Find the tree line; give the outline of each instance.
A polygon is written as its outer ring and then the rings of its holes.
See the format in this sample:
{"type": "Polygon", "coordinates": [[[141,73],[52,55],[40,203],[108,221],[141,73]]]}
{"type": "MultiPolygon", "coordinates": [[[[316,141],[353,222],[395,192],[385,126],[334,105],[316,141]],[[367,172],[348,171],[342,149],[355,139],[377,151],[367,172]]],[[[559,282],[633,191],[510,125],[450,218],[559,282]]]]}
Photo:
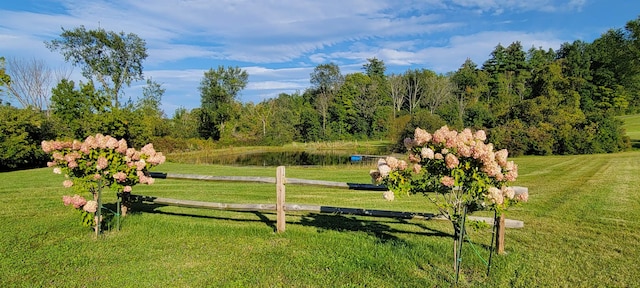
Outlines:
{"type": "Polygon", "coordinates": [[[525,48],[517,41],[505,46],[498,44],[484,63],[478,64],[468,58],[457,70],[442,74],[426,69],[410,69],[398,74],[387,73],[384,61],[376,58],[367,59],[360,72],[343,74],[336,63],[319,64],[310,75],[310,87],[302,92],[284,93],[258,103],[241,103],[237,97],[247,84],[249,74],[240,68],[219,66],[204,72],[199,86],[201,106],[193,109],[179,108],[169,119],[160,108],[165,88],[151,79],[146,79],[146,85],[137,99],[123,99],[122,88],[144,78],[142,64],[147,55],[144,41],[134,34],[116,33],[103,30],[88,30],[83,27],[63,31],[60,38],[44,43],[53,51],[60,51],[67,61],[81,68],[86,81],[75,83],[62,76],[49,94],[41,88],[50,73],[39,61],[7,61],[0,57],[0,93],[18,99],[23,108],[1,105],[0,113],[5,122],[0,125],[0,169],[10,169],[41,163],[43,155],[36,148],[39,141],[56,138],[82,139],[98,132],[125,139],[134,146],[152,142],[164,151],[190,150],[223,145],[277,145],[294,142],[349,140],[391,140],[398,151],[403,149],[402,141],[418,126],[432,131],[446,124],[457,129],[465,128],[486,129],[491,142],[515,155],[581,154],[615,152],[630,148],[617,115],[640,113],[640,18],[627,22],[624,28],[611,29],[590,43],[578,40],[562,44],[559,49],[525,48]],[[30,71],[20,75],[16,71],[30,71]]]}

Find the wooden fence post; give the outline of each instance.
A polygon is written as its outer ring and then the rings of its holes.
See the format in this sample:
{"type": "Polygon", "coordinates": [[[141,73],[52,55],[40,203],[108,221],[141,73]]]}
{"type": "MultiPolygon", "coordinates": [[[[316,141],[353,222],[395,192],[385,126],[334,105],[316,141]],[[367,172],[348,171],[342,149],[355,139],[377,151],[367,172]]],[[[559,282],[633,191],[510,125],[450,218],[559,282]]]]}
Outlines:
{"type": "Polygon", "coordinates": [[[285,180],[286,182],[285,173],[285,166],[278,166],[276,174],[276,186],[277,200],[276,204],[277,220],[276,227],[278,233],[284,232],[286,223],[285,218],[285,180]]]}
{"type": "Polygon", "coordinates": [[[505,252],[505,217],[503,213],[499,217],[498,222],[493,224],[498,226],[497,227],[496,249],[498,254],[504,254],[505,252]]]}

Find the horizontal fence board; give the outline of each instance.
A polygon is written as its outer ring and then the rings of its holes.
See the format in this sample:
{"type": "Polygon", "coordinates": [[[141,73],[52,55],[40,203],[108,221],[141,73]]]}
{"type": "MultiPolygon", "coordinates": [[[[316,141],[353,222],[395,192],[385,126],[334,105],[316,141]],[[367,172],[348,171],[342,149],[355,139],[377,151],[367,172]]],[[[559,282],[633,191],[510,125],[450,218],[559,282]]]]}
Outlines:
{"type": "MultiPolygon", "coordinates": [[[[255,182],[276,184],[276,177],[233,176],[224,176],[202,175],[170,173],[156,172],[150,172],[150,176],[154,178],[165,179],[186,179],[195,180],[218,181],[241,182],[255,182]]],[[[291,178],[285,178],[285,184],[314,185],[318,186],[342,188],[346,188],[354,190],[383,191],[388,191],[387,187],[383,185],[378,185],[362,183],[349,183],[332,181],[291,178]]],[[[513,186],[516,195],[528,192],[528,187],[513,186]]]]}

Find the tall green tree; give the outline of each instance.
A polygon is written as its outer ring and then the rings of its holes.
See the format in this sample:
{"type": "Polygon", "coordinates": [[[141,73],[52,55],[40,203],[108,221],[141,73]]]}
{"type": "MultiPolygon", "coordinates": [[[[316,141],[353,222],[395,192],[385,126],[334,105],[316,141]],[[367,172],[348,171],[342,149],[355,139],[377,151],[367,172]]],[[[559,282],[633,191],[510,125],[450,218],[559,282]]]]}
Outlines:
{"type": "Polygon", "coordinates": [[[369,58],[367,59],[367,63],[363,65],[362,69],[365,70],[365,74],[369,77],[373,79],[374,78],[379,78],[381,79],[385,77],[386,65],[385,67],[384,61],[380,60],[375,57],[373,58],[369,58]]]}
{"type": "Polygon", "coordinates": [[[199,115],[200,107],[192,110],[187,110],[184,106],[176,109],[173,116],[170,121],[169,135],[174,138],[181,139],[197,138],[199,135],[198,131],[200,118],[199,115]]]}
{"type": "Polygon", "coordinates": [[[591,58],[591,72],[594,89],[593,98],[595,105],[601,109],[610,111],[619,114],[626,112],[630,101],[633,102],[634,95],[640,92],[640,84],[637,83],[640,72],[640,68],[636,65],[639,55],[634,53],[634,47],[631,40],[623,29],[611,29],[597,39],[589,46],[589,50],[591,58]]]}
{"type": "Polygon", "coordinates": [[[92,81],[85,83],[80,83],[77,89],[74,82],[63,78],[52,90],[51,103],[51,108],[52,116],[62,123],[64,123],[58,132],[60,136],[64,136],[76,139],[83,139],[94,132],[98,132],[105,133],[102,131],[98,131],[98,122],[103,120],[96,115],[105,114],[109,104],[109,98],[101,91],[96,90],[92,81]]]}
{"type": "Polygon", "coordinates": [[[328,63],[326,64],[321,64],[315,67],[313,72],[310,75],[310,83],[313,85],[315,98],[313,102],[322,118],[322,130],[323,134],[326,132],[329,107],[336,93],[340,88],[344,81],[344,76],[341,74],[339,66],[334,63],[328,63]]]}
{"type": "Polygon", "coordinates": [[[220,66],[215,70],[212,68],[205,72],[203,78],[200,83],[199,89],[201,94],[201,104],[199,133],[202,138],[210,138],[214,140],[220,140],[222,133],[225,128],[225,123],[236,116],[236,103],[239,92],[245,88],[248,82],[248,73],[238,67],[229,67],[220,66]]]}
{"type": "Polygon", "coordinates": [[[491,110],[497,117],[501,117],[510,112],[513,106],[526,98],[527,94],[527,82],[531,77],[525,53],[520,42],[516,41],[505,48],[501,45],[497,45],[490,57],[483,65],[483,69],[489,74],[489,92],[487,95],[487,102],[491,110]]]}
{"type": "Polygon", "coordinates": [[[165,121],[165,115],[160,106],[161,106],[162,97],[166,91],[161,84],[156,82],[151,79],[146,80],[147,85],[143,87],[142,96],[135,104],[135,111],[141,115],[142,121],[140,125],[145,138],[149,141],[154,137],[161,137],[169,134],[167,124],[165,121]]]}
{"type": "Polygon", "coordinates": [[[102,85],[102,89],[110,96],[117,110],[119,106],[119,98],[125,85],[129,86],[131,82],[143,79],[143,62],[147,55],[145,41],[132,33],[127,34],[123,32],[117,33],[99,28],[95,30],[87,30],[83,25],[70,30],[63,29],[60,38],[44,43],[52,51],[60,51],[67,61],[71,61],[73,65],[80,66],[83,77],[95,80],[102,85]]]}
{"type": "Polygon", "coordinates": [[[482,120],[478,121],[467,114],[467,108],[478,103],[481,99],[482,95],[488,94],[488,77],[486,72],[479,69],[475,63],[470,59],[468,57],[457,71],[451,75],[451,80],[454,84],[456,88],[454,95],[457,108],[459,122],[463,123],[463,126],[472,126],[475,128],[483,127],[481,123],[480,126],[465,124],[465,119],[469,120],[473,123],[479,123],[483,122],[482,120]]]}

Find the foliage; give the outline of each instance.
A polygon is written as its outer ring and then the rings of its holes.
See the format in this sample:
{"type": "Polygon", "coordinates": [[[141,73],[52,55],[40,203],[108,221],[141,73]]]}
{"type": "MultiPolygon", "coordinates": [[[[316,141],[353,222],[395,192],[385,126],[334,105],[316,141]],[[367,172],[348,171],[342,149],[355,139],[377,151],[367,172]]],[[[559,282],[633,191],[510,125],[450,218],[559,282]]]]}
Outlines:
{"type": "Polygon", "coordinates": [[[212,68],[204,73],[204,76],[200,83],[199,89],[201,94],[200,124],[198,130],[201,137],[207,139],[220,140],[222,134],[225,129],[225,124],[238,114],[236,102],[236,98],[241,90],[247,85],[248,77],[248,73],[237,67],[227,67],[220,66],[215,70],[212,68]]]}
{"type": "Polygon", "coordinates": [[[481,210],[492,210],[501,213],[507,208],[520,201],[527,201],[528,193],[516,194],[514,190],[505,183],[515,181],[518,175],[518,166],[512,161],[507,161],[508,150],[493,151],[493,143],[485,144],[486,134],[482,129],[473,133],[469,128],[459,132],[443,126],[432,134],[420,128],[415,129],[414,138],[406,138],[404,142],[409,154],[408,158],[412,165],[392,157],[379,160],[377,169],[369,172],[375,183],[383,183],[393,194],[412,194],[421,193],[427,195],[430,201],[435,204],[441,214],[452,222],[454,230],[454,266],[459,269],[457,250],[458,239],[462,238],[466,214],[481,210]]]}
{"type": "Polygon", "coordinates": [[[126,140],[98,134],[86,138],[84,142],[76,141],[42,141],[41,146],[44,152],[52,155],[53,161],[47,163],[47,167],[53,167],[54,174],[62,174],[66,177],[62,185],[67,188],[73,187],[76,195],[63,197],[63,201],[66,206],[72,205],[76,209],[81,210],[82,222],[88,226],[92,226],[101,221],[98,210],[101,209],[101,192],[103,188],[108,188],[117,193],[130,193],[133,186],[139,183],[146,184],[152,184],[155,180],[149,176],[148,169],[165,162],[165,156],[160,152],[156,152],[152,144],[147,144],[139,151],[128,147],[126,140]],[[88,200],[78,194],[83,194],[88,192],[94,199],[88,200]],[[97,213],[93,221],[86,213],[97,213]]]}
{"type": "Polygon", "coordinates": [[[54,118],[65,124],[61,126],[58,132],[58,136],[76,139],[84,138],[95,131],[98,124],[99,119],[98,115],[106,112],[109,105],[109,98],[101,92],[96,90],[92,81],[85,83],[80,83],[77,90],[74,82],[63,78],[52,90],[51,103],[51,113],[54,118]]]}
{"type": "Polygon", "coordinates": [[[142,63],[147,56],[145,41],[132,33],[127,34],[123,32],[117,33],[99,28],[95,30],[87,30],[83,25],[70,30],[63,29],[60,37],[45,44],[51,51],[60,51],[67,61],[71,61],[72,64],[80,66],[84,77],[88,79],[94,79],[100,83],[105,93],[114,100],[114,107],[119,109],[119,97],[124,85],[129,86],[132,81],[143,79],[142,63]]]}
{"type": "Polygon", "coordinates": [[[42,165],[46,162],[45,154],[38,148],[38,144],[44,139],[53,136],[52,122],[48,120],[42,112],[29,109],[20,109],[10,106],[0,105],[0,140],[0,171],[38,167],[42,165]]]}

